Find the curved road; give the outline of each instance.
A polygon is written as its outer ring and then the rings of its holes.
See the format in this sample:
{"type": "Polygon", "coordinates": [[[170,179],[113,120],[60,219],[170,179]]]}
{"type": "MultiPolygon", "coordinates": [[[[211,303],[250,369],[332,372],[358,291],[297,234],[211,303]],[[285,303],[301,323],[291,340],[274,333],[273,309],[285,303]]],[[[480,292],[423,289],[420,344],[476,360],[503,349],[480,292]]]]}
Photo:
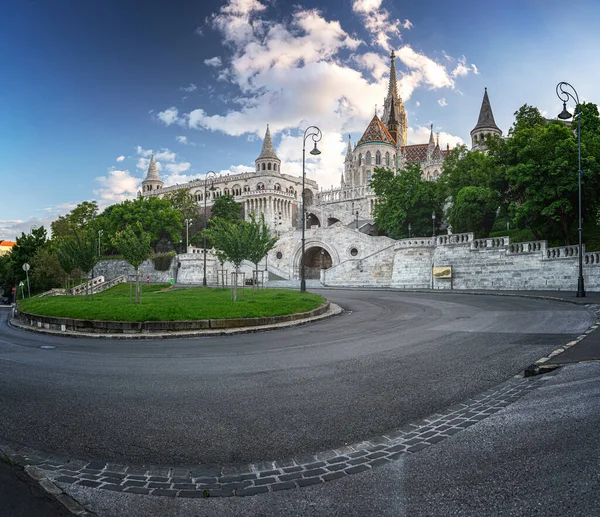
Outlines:
{"type": "Polygon", "coordinates": [[[286,330],[228,336],[173,340],[93,340],[53,337],[15,330],[7,325],[8,310],[0,311],[0,437],[58,454],[132,464],[170,465],[227,464],[272,460],[338,447],[379,435],[471,397],[519,372],[529,364],[585,331],[595,319],[584,307],[553,301],[481,295],[327,290],[324,295],[348,311],[340,317],[286,330]]]}

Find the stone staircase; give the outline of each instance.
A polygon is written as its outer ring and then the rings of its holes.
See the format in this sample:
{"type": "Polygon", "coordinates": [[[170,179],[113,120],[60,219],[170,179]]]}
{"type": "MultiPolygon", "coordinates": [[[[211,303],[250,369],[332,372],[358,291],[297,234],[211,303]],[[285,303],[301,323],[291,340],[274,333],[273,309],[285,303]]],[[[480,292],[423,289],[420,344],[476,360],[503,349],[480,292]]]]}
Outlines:
{"type": "Polygon", "coordinates": [[[93,293],[96,294],[102,292],[111,288],[118,284],[128,282],[128,275],[122,275],[106,282],[103,276],[97,277],[89,281],[69,289],[59,288],[55,288],[37,295],[39,297],[45,297],[65,295],[79,295],[77,296],[85,295],[87,289],[89,295],[93,287],[93,293]]]}

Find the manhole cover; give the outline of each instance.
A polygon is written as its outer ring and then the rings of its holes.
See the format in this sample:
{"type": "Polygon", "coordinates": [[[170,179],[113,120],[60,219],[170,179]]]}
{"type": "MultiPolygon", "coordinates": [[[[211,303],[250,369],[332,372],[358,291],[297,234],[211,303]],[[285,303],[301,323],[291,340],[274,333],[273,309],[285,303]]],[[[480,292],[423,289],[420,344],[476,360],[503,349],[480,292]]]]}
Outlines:
{"type": "Polygon", "coordinates": [[[54,346],[48,345],[44,345],[39,347],[42,349],[53,349],[57,348],[54,346]]]}

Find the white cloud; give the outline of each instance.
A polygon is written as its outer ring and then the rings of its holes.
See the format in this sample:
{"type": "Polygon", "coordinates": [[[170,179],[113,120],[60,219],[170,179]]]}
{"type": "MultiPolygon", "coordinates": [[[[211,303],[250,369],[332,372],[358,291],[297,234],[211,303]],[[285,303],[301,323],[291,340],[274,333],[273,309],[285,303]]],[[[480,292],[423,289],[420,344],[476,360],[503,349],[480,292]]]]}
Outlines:
{"type": "Polygon", "coordinates": [[[176,158],[176,154],[168,149],[163,149],[155,153],[155,160],[160,161],[174,162],[176,158]]]}
{"type": "MultiPolygon", "coordinates": [[[[381,106],[387,90],[389,58],[384,52],[380,54],[343,29],[338,21],[326,19],[320,11],[298,7],[287,21],[266,21],[265,11],[267,3],[256,0],[230,0],[206,22],[219,33],[229,52],[226,67],[222,59],[219,77],[238,91],[228,97],[228,110],[218,111],[206,106],[178,114],[170,118],[191,128],[223,132],[232,136],[263,137],[266,125],[270,124],[272,134],[282,153],[287,150],[308,125],[318,125],[325,134],[323,155],[309,167],[309,175],[317,172],[314,164],[318,162],[319,180],[323,185],[338,184],[345,151],[346,133],[362,132],[371,118],[375,104],[381,106]]],[[[415,89],[456,89],[455,79],[447,68],[450,60],[446,59],[442,64],[406,44],[397,51],[398,83],[403,101],[409,100],[415,89]]],[[[354,10],[361,17],[378,10],[377,16],[389,16],[382,7],[382,0],[361,0],[353,2],[354,10]]],[[[298,174],[301,148],[296,145],[296,150],[284,159],[283,171],[298,174]]],[[[387,28],[396,28],[383,34],[390,39],[400,26],[392,23],[387,28]]],[[[386,46],[375,40],[375,47],[386,46]]]]}
{"type": "Polygon", "coordinates": [[[126,156],[122,155],[116,158],[117,163],[118,162],[120,162],[124,161],[125,157],[126,156]]]}
{"type": "MultiPolygon", "coordinates": [[[[372,39],[372,43],[378,45],[388,52],[392,51],[392,46],[390,42],[391,37],[395,37],[400,40],[400,32],[399,28],[401,24],[400,20],[391,20],[389,12],[381,6],[383,0],[354,0],[352,6],[353,11],[361,16],[367,30],[371,33],[372,39]]],[[[403,27],[409,29],[412,25],[409,20],[404,20],[403,27]]]]}
{"type": "Polygon", "coordinates": [[[138,145],[136,148],[136,153],[141,156],[145,157],[149,157],[151,156],[153,151],[142,148],[142,146],[138,145]]]}
{"type": "Polygon", "coordinates": [[[410,20],[406,19],[402,25],[403,28],[409,30],[413,27],[412,21],[411,23],[410,20]]]}
{"type": "Polygon", "coordinates": [[[43,226],[46,230],[48,235],[51,235],[51,230],[50,228],[51,222],[58,218],[58,213],[47,217],[31,217],[25,220],[16,219],[10,220],[0,220],[0,240],[16,241],[17,238],[20,238],[23,233],[28,234],[34,225],[38,228],[43,226]]]}
{"type": "Polygon", "coordinates": [[[476,65],[475,64],[471,64],[472,69],[474,74],[478,75],[480,73],[476,65]]]}
{"type": "Polygon", "coordinates": [[[437,101],[440,106],[443,107],[447,106],[447,102],[445,96],[437,101]]]}
{"type": "Polygon", "coordinates": [[[418,108],[420,106],[420,102],[418,101],[416,101],[415,104],[418,108]]]}
{"type": "Polygon", "coordinates": [[[248,172],[252,172],[256,171],[254,166],[240,165],[234,165],[229,167],[229,169],[224,169],[219,171],[220,176],[221,175],[236,174],[248,172]]]}
{"type": "Polygon", "coordinates": [[[180,143],[186,145],[189,143],[188,140],[187,136],[176,136],[176,140],[180,143]]]}
{"type": "Polygon", "coordinates": [[[135,198],[140,187],[142,180],[131,175],[128,170],[119,170],[110,168],[106,176],[100,176],[94,179],[101,185],[98,189],[94,190],[94,194],[98,196],[98,204],[100,208],[129,199],[135,198]]]}
{"type": "MultiPolygon", "coordinates": [[[[430,126],[420,126],[415,128],[409,126],[407,133],[408,144],[421,144],[429,141],[430,131],[430,126]]],[[[449,144],[451,148],[464,143],[464,141],[459,137],[443,131],[438,133],[440,138],[440,148],[445,149],[447,144],[449,144]]]]}
{"type": "Polygon", "coordinates": [[[207,66],[209,66],[217,68],[222,66],[222,61],[220,57],[219,56],[215,56],[215,57],[209,59],[205,59],[204,62],[207,66]]]}
{"type": "Polygon", "coordinates": [[[165,165],[165,171],[170,174],[175,174],[177,175],[184,172],[188,171],[191,167],[191,163],[187,162],[180,162],[176,163],[170,163],[165,165]]]}
{"type": "MultiPolygon", "coordinates": [[[[197,85],[193,83],[190,83],[190,85],[186,87],[181,87],[180,90],[183,91],[190,93],[196,90],[197,89],[197,85]]],[[[177,115],[177,113],[174,114],[177,115]]]]}
{"type": "Polygon", "coordinates": [[[157,117],[168,126],[178,121],[178,109],[175,107],[171,107],[165,110],[158,113],[157,117]]]}
{"type": "Polygon", "coordinates": [[[199,25],[194,31],[195,34],[199,36],[202,36],[203,34],[203,30],[199,25]]]}
{"type": "Polygon", "coordinates": [[[451,73],[452,77],[455,77],[464,76],[468,75],[471,70],[471,66],[467,66],[467,61],[465,56],[461,56],[458,60],[456,68],[451,73]]]}

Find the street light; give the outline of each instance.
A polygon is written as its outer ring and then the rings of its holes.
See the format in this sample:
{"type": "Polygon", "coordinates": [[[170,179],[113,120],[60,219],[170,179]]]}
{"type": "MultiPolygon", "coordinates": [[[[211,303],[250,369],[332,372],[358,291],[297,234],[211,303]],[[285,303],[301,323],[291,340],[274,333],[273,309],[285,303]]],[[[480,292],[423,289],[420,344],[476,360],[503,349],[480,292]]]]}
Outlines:
{"type": "Polygon", "coordinates": [[[408,223],[408,228],[409,238],[411,238],[411,223],[408,223]]]}
{"type": "Polygon", "coordinates": [[[317,147],[317,143],[322,139],[322,131],[317,126],[310,126],[304,131],[303,144],[303,153],[302,176],[302,217],[301,260],[301,273],[300,292],[306,292],[305,265],[305,227],[306,223],[305,200],[305,157],[306,139],[311,136],[314,143],[314,148],[310,152],[311,155],[318,155],[322,153],[317,147]]]}
{"type": "Polygon", "coordinates": [[[102,256],[101,255],[101,237],[103,234],[103,230],[101,229],[99,230],[98,231],[98,257],[102,256]]]}
{"type": "Polygon", "coordinates": [[[435,221],[436,217],[435,212],[434,210],[432,213],[432,220],[433,230],[432,237],[435,237],[435,221]]]}
{"type": "Polygon", "coordinates": [[[203,286],[207,286],[206,267],[206,237],[207,219],[206,215],[207,205],[207,193],[209,189],[212,192],[216,190],[214,186],[214,178],[218,177],[214,171],[210,171],[205,175],[204,184],[204,203],[203,226],[204,229],[203,234],[203,255],[204,253],[203,262],[203,286]],[[209,176],[211,179],[211,185],[208,190],[207,187],[208,180],[209,176]]]}
{"type": "Polygon", "coordinates": [[[356,210],[356,214],[355,212],[356,218],[356,228],[358,231],[359,225],[359,210],[356,210]]]}
{"type": "Polygon", "coordinates": [[[559,119],[566,120],[577,115],[578,158],[578,251],[579,260],[578,267],[578,284],[576,297],[585,297],[584,281],[583,276],[582,233],[582,198],[581,181],[583,173],[581,167],[581,109],[579,99],[577,92],[573,86],[566,82],[560,82],[556,88],[556,92],[559,99],[563,101],[563,110],[558,116],[559,119]],[[566,102],[570,99],[574,100],[576,104],[576,110],[574,115],[568,112],[566,106],[566,102]],[[565,91],[565,87],[571,88],[573,94],[568,91],[565,91]]]}
{"type": "Polygon", "coordinates": [[[194,221],[191,219],[186,218],[185,220],[184,218],[184,223],[186,227],[186,253],[188,252],[189,248],[189,225],[194,221]]]}

